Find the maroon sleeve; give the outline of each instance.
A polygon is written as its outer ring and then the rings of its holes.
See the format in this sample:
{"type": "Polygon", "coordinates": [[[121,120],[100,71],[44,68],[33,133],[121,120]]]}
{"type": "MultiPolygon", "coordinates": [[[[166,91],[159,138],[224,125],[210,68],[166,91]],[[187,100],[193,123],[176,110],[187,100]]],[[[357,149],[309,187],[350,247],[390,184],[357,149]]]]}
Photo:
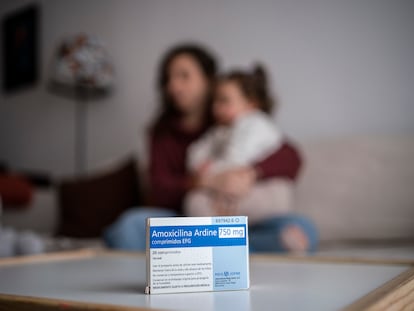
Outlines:
{"type": "Polygon", "coordinates": [[[261,180],[269,178],[274,177],[288,178],[294,180],[296,179],[300,170],[302,163],[302,159],[298,151],[295,146],[290,143],[285,141],[282,146],[274,153],[264,160],[253,165],[255,169],[258,174],[258,179],[261,180]]]}
{"type": "Polygon", "coordinates": [[[177,146],[174,145],[169,137],[156,136],[152,136],[150,143],[149,184],[150,182],[150,203],[156,206],[180,211],[183,199],[190,186],[190,179],[187,175],[185,169],[180,163],[185,161],[178,159],[183,155],[179,154],[181,150],[176,150],[177,146]]]}

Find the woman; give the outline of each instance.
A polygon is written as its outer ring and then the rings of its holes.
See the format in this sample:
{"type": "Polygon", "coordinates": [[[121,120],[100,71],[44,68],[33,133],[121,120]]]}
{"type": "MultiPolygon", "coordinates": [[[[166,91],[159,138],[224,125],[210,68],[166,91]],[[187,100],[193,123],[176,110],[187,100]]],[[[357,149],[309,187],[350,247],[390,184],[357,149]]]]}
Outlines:
{"type": "MultiPolygon", "coordinates": [[[[161,63],[158,86],[161,97],[162,109],[150,132],[150,165],[149,170],[150,192],[150,205],[154,207],[132,209],[126,212],[105,232],[104,239],[109,247],[124,249],[145,250],[145,218],[150,217],[181,215],[184,197],[190,189],[208,188],[222,194],[221,198],[242,196],[249,192],[256,183],[264,183],[271,178],[280,180],[282,185],[278,190],[280,196],[289,197],[289,189],[286,185],[295,180],[298,174],[301,162],[298,152],[289,142],[285,141],[280,149],[264,160],[251,166],[226,171],[215,176],[205,176],[201,173],[190,176],[186,169],[186,155],[188,146],[201,136],[212,124],[211,109],[213,84],[217,71],[216,63],[212,55],[204,48],[196,45],[189,44],[175,47],[168,52],[161,63]]],[[[281,213],[280,216],[264,219],[249,228],[251,251],[306,251],[313,250],[317,243],[316,231],[310,221],[303,217],[281,213]]],[[[218,214],[232,214],[231,200],[222,199],[216,202],[218,214]]],[[[271,188],[266,193],[266,187],[261,187],[262,192],[256,195],[268,198],[271,191],[273,197],[278,194],[271,188]]],[[[259,198],[254,204],[269,204],[274,202],[261,202],[259,198]]]]}

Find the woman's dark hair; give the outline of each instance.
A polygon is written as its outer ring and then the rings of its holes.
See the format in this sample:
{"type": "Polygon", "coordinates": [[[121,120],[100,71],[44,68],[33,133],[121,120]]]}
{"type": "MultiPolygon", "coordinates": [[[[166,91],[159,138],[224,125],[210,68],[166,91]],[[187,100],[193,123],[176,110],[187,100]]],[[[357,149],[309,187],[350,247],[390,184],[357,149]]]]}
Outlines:
{"type": "Polygon", "coordinates": [[[231,81],[236,83],[240,89],[243,95],[250,100],[258,104],[258,108],[267,113],[271,113],[276,103],[274,99],[269,92],[268,87],[268,80],[266,72],[263,66],[257,63],[251,72],[248,72],[240,70],[234,70],[219,77],[217,81],[231,81]]]}
{"type": "Polygon", "coordinates": [[[165,127],[165,123],[180,115],[180,113],[175,106],[173,100],[168,94],[167,87],[169,80],[169,68],[173,60],[180,55],[190,55],[199,66],[206,79],[211,83],[211,88],[206,95],[205,102],[206,107],[205,112],[205,125],[208,125],[212,123],[211,105],[213,98],[213,88],[212,86],[215,80],[217,72],[217,65],[214,55],[206,48],[201,45],[192,43],[180,44],[170,49],[164,56],[161,61],[159,69],[157,88],[160,94],[161,110],[153,125],[152,131],[157,131],[165,127]]]}

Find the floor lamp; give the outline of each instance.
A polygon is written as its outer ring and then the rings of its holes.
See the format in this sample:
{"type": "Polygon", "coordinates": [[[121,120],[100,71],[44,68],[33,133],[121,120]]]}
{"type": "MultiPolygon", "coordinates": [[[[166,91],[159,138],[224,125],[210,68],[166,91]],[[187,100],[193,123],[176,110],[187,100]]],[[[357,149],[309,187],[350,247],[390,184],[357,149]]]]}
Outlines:
{"type": "Polygon", "coordinates": [[[74,130],[75,141],[74,152],[75,174],[80,175],[86,174],[87,169],[87,121],[88,103],[93,100],[96,100],[108,95],[112,88],[113,80],[113,67],[108,55],[102,43],[94,37],[84,34],[80,34],[64,40],[59,46],[56,54],[50,88],[54,93],[62,96],[69,97],[75,100],[75,119],[74,130]]]}

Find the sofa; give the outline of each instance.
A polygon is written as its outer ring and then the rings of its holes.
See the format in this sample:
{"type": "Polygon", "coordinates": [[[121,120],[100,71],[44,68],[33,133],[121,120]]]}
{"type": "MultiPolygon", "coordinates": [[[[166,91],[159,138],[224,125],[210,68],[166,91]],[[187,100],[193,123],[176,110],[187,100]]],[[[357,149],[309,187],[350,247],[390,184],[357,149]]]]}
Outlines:
{"type": "MultiPolygon", "coordinates": [[[[356,242],[361,241],[376,243],[380,241],[393,243],[399,241],[414,242],[414,164],[414,135],[394,135],[330,138],[298,142],[305,161],[300,178],[294,190],[293,211],[311,217],[319,229],[322,247],[346,241],[356,242]]],[[[59,216],[58,192],[52,189],[35,191],[31,208],[16,210],[6,210],[2,217],[3,225],[13,227],[20,230],[33,230],[48,238],[57,231],[59,216]]],[[[83,238],[69,239],[62,237],[59,243],[51,243],[53,248],[64,249],[88,246],[101,247],[103,242],[99,239],[87,239],[83,238]]],[[[102,173],[111,171],[113,167],[102,168],[102,173]]]]}
{"type": "Polygon", "coordinates": [[[414,166],[412,162],[414,158],[414,135],[396,135],[392,136],[365,136],[328,139],[302,143],[306,163],[296,189],[295,208],[297,212],[307,215],[313,219],[319,229],[322,241],[356,240],[401,240],[414,241],[414,166]]]}

